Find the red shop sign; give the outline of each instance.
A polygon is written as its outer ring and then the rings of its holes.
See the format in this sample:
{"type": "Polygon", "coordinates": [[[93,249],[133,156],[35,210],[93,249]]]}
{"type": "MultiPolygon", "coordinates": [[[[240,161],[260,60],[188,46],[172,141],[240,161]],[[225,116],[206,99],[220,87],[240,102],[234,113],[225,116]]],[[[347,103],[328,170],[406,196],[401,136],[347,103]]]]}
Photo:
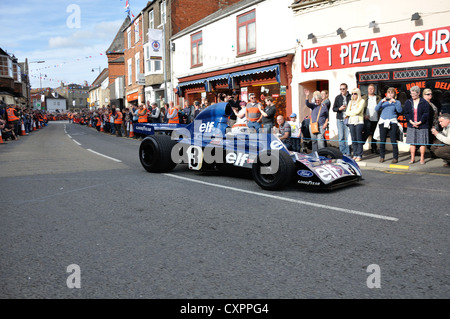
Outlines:
{"type": "Polygon", "coordinates": [[[309,72],[363,66],[408,62],[418,60],[423,60],[450,57],[450,27],[444,27],[435,29],[389,36],[366,40],[345,43],[302,50],[302,72],[309,72]]]}

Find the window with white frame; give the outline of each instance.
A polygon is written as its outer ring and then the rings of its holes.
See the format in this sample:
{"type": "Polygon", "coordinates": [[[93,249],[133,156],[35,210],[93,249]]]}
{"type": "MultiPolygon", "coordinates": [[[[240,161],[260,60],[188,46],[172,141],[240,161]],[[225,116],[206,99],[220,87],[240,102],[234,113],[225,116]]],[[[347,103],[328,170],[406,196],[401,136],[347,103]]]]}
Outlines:
{"type": "Polygon", "coordinates": [[[252,53],[256,52],[256,14],[255,10],[251,10],[253,11],[248,12],[237,17],[237,34],[238,52],[237,50],[238,55],[252,53]]]}
{"type": "Polygon", "coordinates": [[[132,83],[132,59],[128,59],[127,61],[128,67],[128,85],[131,85],[132,83]]]}
{"type": "Polygon", "coordinates": [[[144,46],[144,69],[146,75],[155,74],[161,74],[163,73],[162,68],[162,60],[159,60],[151,59],[150,56],[151,49],[149,44],[148,44],[144,46]]]}
{"type": "Polygon", "coordinates": [[[7,76],[12,78],[13,77],[12,62],[10,58],[6,56],[0,56],[0,76],[7,76]]]}
{"type": "Polygon", "coordinates": [[[155,27],[154,15],[154,11],[152,10],[148,12],[150,13],[148,15],[149,23],[149,29],[154,29],[155,27]]]}
{"type": "Polygon", "coordinates": [[[21,75],[21,69],[20,65],[16,64],[14,64],[14,77],[15,81],[20,82],[22,82],[21,75]]]}
{"type": "Polygon", "coordinates": [[[135,40],[135,43],[139,42],[140,38],[139,29],[140,24],[138,19],[136,19],[136,21],[134,23],[135,40]]]}
{"type": "Polygon", "coordinates": [[[201,31],[191,35],[191,67],[194,67],[201,66],[203,62],[203,54],[202,35],[202,31],[201,31]]]}
{"type": "Polygon", "coordinates": [[[135,56],[135,73],[136,71],[135,81],[138,82],[140,71],[140,53],[136,53],[135,56]]]}
{"type": "Polygon", "coordinates": [[[163,0],[160,4],[161,21],[161,23],[166,23],[166,2],[164,1],[163,0]]]}
{"type": "Polygon", "coordinates": [[[127,44],[129,50],[131,47],[131,29],[128,29],[127,34],[127,44]]]}

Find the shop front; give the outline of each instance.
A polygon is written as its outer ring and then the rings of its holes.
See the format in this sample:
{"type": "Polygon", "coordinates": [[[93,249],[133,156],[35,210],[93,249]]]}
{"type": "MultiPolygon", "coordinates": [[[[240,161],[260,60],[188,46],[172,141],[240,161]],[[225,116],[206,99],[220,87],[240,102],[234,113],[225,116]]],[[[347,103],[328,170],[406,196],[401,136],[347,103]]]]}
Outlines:
{"type": "Polygon", "coordinates": [[[201,101],[205,98],[209,104],[217,103],[220,92],[231,96],[232,91],[237,91],[240,93],[239,100],[248,102],[248,94],[253,93],[256,95],[259,102],[264,103],[264,99],[269,96],[273,97],[277,110],[277,115],[289,116],[292,110],[291,103],[290,84],[293,54],[287,56],[256,63],[210,72],[188,77],[180,78],[175,91],[178,97],[177,102],[182,105],[185,99],[191,106],[194,101],[201,101]]]}
{"type": "Polygon", "coordinates": [[[138,91],[135,91],[135,92],[127,94],[127,107],[131,107],[133,105],[137,106],[141,103],[140,100],[140,96],[138,91]]]}
{"type": "Polygon", "coordinates": [[[389,87],[394,87],[397,92],[397,96],[403,107],[406,100],[410,98],[410,87],[417,86],[422,90],[429,87],[433,92],[433,97],[431,101],[442,113],[450,113],[450,64],[444,64],[442,65],[431,65],[419,67],[377,70],[365,72],[357,72],[356,75],[358,86],[361,90],[363,94],[367,94],[367,88],[369,84],[375,85],[376,91],[382,93],[386,92],[389,87]]]}
{"type": "Polygon", "coordinates": [[[367,93],[368,84],[375,84],[377,94],[383,97],[390,86],[396,88],[399,99],[403,105],[410,96],[409,89],[413,86],[419,86],[422,90],[429,87],[433,92],[433,103],[444,112],[449,112],[450,78],[450,26],[436,28],[404,33],[397,33],[387,36],[368,38],[353,41],[306,48],[302,49],[296,58],[299,69],[294,74],[298,75],[294,81],[298,82],[299,104],[299,113],[305,110],[303,89],[316,90],[327,85],[329,86],[331,106],[329,120],[330,130],[330,139],[337,139],[336,115],[332,110],[332,105],[336,96],[340,94],[339,89],[341,83],[347,83],[350,92],[355,87],[360,88],[363,95],[367,93]]]}
{"type": "Polygon", "coordinates": [[[147,105],[147,102],[153,103],[157,103],[160,107],[162,107],[164,103],[164,84],[159,84],[161,85],[153,85],[145,87],[145,100],[147,105]]]}

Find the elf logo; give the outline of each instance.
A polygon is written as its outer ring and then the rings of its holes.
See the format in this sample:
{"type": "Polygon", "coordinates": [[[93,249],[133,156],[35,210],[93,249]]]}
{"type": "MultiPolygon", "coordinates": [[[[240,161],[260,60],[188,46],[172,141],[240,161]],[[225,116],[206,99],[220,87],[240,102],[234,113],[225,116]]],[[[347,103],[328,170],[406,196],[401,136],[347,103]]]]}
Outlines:
{"type": "Polygon", "coordinates": [[[215,122],[206,122],[208,123],[204,123],[200,124],[199,128],[199,132],[204,133],[208,133],[212,132],[213,127],[215,122]]]}
{"type": "Polygon", "coordinates": [[[343,171],[340,167],[327,164],[315,169],[315,171],[320,178],[325,181],[329,181],[335,179],[336,179],[343,175],[343,171]]]}
{"type": "Polygon", "coordinates": [[[236,153],[238,154],[232,153],[228,153],[226,156],[226,163],[231,164],[233,164],[237,166],[243,166],[249,159],[249,155],[244,153],[236,153]]]}

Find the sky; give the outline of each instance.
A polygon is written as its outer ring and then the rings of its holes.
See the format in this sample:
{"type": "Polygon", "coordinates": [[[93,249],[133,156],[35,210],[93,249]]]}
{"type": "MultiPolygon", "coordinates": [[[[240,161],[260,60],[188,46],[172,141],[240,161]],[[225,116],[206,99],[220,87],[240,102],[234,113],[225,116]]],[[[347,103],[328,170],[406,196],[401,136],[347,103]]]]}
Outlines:
{"type": "MultiPolygon", "coordinates": [[[[17,58],[21,63],[28,59],[30,72],[30,81],[32,88],[49,87],[55,88],[60,86],[61,82],[81,84],[86,80],[90,86],[99,74],[99,69],[107,68],[107,58],[105,53],[111,44],[127,15],[126,10],[126,0],[20,0],[12,1],[0,0],[0,48],[17,58]],[[31,63],[29,62],[46,61],[43,63],[31,63]]],[[[136,16],[147,4],[148,0],[128,0],[131,12],[136,16]]]]}

